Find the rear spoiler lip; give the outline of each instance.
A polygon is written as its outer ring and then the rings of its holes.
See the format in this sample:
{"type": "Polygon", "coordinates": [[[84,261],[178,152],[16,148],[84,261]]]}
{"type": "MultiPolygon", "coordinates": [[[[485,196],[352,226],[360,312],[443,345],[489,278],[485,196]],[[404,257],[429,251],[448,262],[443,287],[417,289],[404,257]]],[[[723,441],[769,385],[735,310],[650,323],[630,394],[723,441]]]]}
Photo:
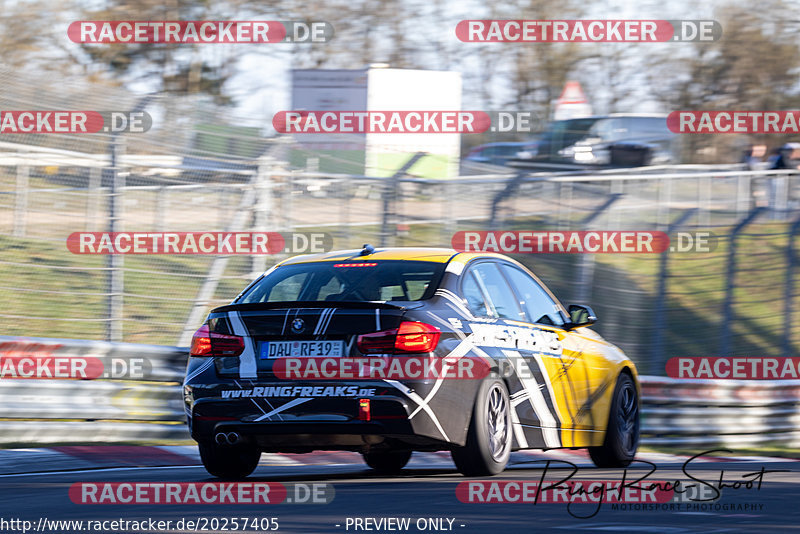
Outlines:
{"type": "Polygon", "coordinates": [[[409,310],[409,307],[396,305],[383,302],[353,301],[281,301],[277,302],[245,303],[230,304],[213,309],[210,313],[224,313],[232,311],[246,312],[249,311],[263,311],[285,309],[285,310],[303,308],[328,308],[351,309],[387,309],[401,311],[409,310]]]}

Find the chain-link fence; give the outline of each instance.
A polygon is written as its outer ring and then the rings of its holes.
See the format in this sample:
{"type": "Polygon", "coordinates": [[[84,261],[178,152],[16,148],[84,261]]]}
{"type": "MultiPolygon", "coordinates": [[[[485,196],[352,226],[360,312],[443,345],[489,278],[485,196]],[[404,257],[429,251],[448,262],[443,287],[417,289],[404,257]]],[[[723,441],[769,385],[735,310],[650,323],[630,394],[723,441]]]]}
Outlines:
{"type": "MultiPolygon", "coordinates": [[[[561,175],[478,176],[441,181],[402,177],[395,180],[289,171],[275,158],[263,157],[249,170],[227,170],[226,180],[174,185],[127,185],[117,192],[121,200],[117,228],[135,232],[184,231],[321,231],[331,234],[335,248],[359,247],[364,243],[392,246],[450,246],[454,232],[465,230],[663,230],[675,240],[679,233],[710,232],[709,251],[673,251],[662,254],[545,254],[517,256],[544,279],[564,301],[591,303],[599,313],[598,330],[637,359],[645,372],[660,373],[666,358],[678,355],[736,354],[785,355],[797,349],[790,320],[797,294],[797,257],[790,248],[798,233],[798,175],[788,172],[746,171],[674,168],[640,173],[561,175]]],[[[47,159],[39,154],[27,162],[4,166],[7,176],[0,229],[5,250],[0,265],[6,275],[0,289],[6,304],[2,313],[9,334],[101,339],[108,337],[109,322],[117,321],[124,340],[164,343],[186,342],[186,337],[212,306],[228,302],[253,276],[284,256],[125,256],[121,264],[111,265],[108,257],[71,254],[64,244],[70,232],[108,229],[109,186],[89,180],[81,186],[59,187],[36,174],[47,159]],[[112,296],[108,279],[115,269],[121,273],[122,289],[112,296]],[[20,168],[29,174],[28,188],[18,188],[20,168]]],[[[154,182],[166,170],[139,166],[127,176],[147,176],[154,182]]]]}
{"type": "Polygon", "coordinates": [[[21,82],[0,72],[0,109],[40,109],[149,110],[158,126],[143,134],[5,135],[0,145],[0,313],[4,334],[182,344],[212,306],[227,303],[258,273],[285,256],[144,255],[109,256],[72,254],[65,243],[72,232],[122,230],[130,232],[317,231],[330,233],[335,248],[358,248],[364,243],[387,246],[450,246],[453,233],[463,230],[662,230],[674,237],[679,232],[713,232],[714,250],[652,254],[545,254],[516,256],[544,279],[564,302],[587,302],[599,312],[598,331],[628,352],[646,373],[662,374],[665,358],[681,355],[792,355],[800,343],[792,324],[798,296],[796,241],[800,211],[800,176],[792,171],[746,171],[736,167],[690,166],[563,172],[517,172],[442,180],[414,178],[414,166],[392,179],[313,172],[290,168],[291,139],[265,138],[262,130],[197,101],[136,98],[118,89],[71,86],[24,99],[21,82]]]}

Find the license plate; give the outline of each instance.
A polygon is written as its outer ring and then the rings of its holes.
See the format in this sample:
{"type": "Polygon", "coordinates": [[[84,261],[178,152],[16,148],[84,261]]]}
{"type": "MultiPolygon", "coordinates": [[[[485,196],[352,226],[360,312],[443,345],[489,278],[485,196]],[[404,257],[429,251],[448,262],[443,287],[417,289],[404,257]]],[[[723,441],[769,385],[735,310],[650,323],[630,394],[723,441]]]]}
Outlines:
{"type": "Polygon", "coordinates": [[[260,359],[271,359],[285,357],[341,357],[343,353],[344,341],[339,340],[337,341],[274,341],[264,342],[261,344],[260,359]]]}

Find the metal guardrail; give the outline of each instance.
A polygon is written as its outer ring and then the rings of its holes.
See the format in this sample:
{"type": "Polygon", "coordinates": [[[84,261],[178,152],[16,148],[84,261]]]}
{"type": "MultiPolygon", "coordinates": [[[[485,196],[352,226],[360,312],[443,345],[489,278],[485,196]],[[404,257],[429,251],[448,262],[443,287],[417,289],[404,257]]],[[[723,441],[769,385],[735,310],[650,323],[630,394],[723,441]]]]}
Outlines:
{"type": "Polygon", "coordinates": [[[642,376],[643,443],[653,446],[684,447],[721,446],[725,447],[756,448],[765,444],[793,447],[800,447],[800,380],[781,381],[693,380],[682,380],[664,377],[642,376]]]}
{"type": "Polygon", "coordinates": [[[167,346],[64,339],[0,336],[0,357],[73,358],[96,359],[105,369],[112,370],[116,366],[122,377],[90,380],[64,379],[16,379],[0,378],[0,445],[7,446],[25,444],[151,442],[188,439],[181,389],[188,349],[167,346]],[[122,372],[122,365],[130,366],[132,362],[140,363],[133,374],[129,368],[122,372]]]}
{"type": "MultiPolygon", "coordinates": [[[[0,357],[14,355],[35,355],[96,357],[107,363],[117,359],[145,358],[151,366],[139,380],[117,379],[80,380],[0,379],[0,406],[4,407],[0,427],[0,445],[26,444],[144,442],[185,440],[189,438],[185,423],[181,387],[188,349],[176,347],[76,340],[0,336],[0,357]]],[[[681,380],[654,376],[642,376],[642,445],[662,447],[721,447],[756,448],[767,444],[791,447],[800,447],[800,380],[788,381],[681,380]]]]}

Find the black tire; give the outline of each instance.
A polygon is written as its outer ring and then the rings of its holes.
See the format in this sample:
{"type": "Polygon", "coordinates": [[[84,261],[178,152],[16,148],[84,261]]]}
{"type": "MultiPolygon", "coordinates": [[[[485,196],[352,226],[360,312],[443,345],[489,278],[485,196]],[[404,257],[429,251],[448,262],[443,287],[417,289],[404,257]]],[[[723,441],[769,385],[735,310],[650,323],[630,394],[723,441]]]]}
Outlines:
{"type": "Polygon", "coordinates": [[[378,450],[362,453],[366,464],[377,472],[385,474],[392,474],[400,472],[410,459],[412,454],[412,450],[402,449],[392,449],[388,450],[378,450]]]}
{"type": "Polygon", "coordinates": [[[488,379],[481,384],[475,403],[465,446],[456,448],[451,451],[452,458],[459,472],[466,476],[491,476],[502,472],[508,464],[512,445],[511,406],[508,391],[504,383],[497,379],[488,379]]]}
{"type": "Polygon", "coordinates": [[[238,479],[247,477],[255,470],[260,460],[261,452],[256,448],[243,445],[223,447],[201,442],[198,446],[201,459],[206,470],[213,476],[224,479],[238,479]]]}
{"type": "Polygon", "coordinates": [[[602,446],[589,447],[590,458],[597,467],[605,467],[616,468],[628,466],[634,458],[638,447],[640,430],[639,413],[639,401],[636,386],[631,376],[623,372],[618,378],[612,399],[605,439],[602,446]]]}

